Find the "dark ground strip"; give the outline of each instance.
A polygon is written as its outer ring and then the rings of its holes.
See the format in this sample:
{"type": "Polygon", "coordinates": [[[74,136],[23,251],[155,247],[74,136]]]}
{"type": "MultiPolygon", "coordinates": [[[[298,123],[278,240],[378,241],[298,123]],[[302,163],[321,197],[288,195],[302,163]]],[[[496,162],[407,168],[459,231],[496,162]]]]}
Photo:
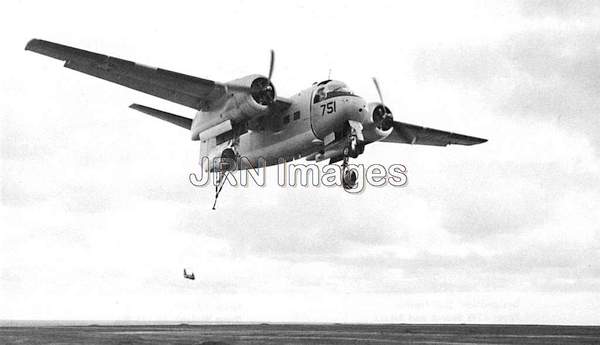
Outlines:
{"type": "Polygon", "coordinates": [[[198,345],[208,341],[218,341],[233,345],[252,344],[320,344],[325,345],[358,344],[566,344],[600,344],[600,327],[582,326],[533,326],[511,325],[411,325],[407,324],[391,325],[324,325],[313,325],[255,324],[253,325],[188,325],[84,326],[0,327],[0,344],[58,344],[62,345],[81,344],[97,345],[156,344],[198,345]]]}

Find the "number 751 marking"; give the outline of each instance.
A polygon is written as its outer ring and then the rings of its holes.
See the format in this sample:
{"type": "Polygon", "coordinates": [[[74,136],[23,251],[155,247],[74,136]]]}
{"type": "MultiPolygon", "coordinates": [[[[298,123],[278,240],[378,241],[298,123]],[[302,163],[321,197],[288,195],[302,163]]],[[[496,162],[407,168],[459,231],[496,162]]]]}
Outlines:
{"type": "Polygon", "coordinates": [[[325,113],[330,114],[336,112],[336,102],[334,101],[323,104],[320,105],[320,106],[322,110],[322,117],[325,113]]]}

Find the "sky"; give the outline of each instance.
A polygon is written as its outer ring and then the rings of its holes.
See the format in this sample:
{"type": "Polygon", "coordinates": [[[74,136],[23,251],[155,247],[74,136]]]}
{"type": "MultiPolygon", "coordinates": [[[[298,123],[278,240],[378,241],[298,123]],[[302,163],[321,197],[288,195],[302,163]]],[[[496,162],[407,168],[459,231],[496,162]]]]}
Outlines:
{"type": "Polygon", "coordinates": [[[35,2],[6,0],[0,4],[2,41],[1,92],[0,319],[261,321],[280,322],[358,322],[600,324],[600,316],[600,84],[600,5],[594,1],[418,1],[221,1],[217,2],[105,1],[98,5],[74,1],[35,2]],[[187,174],[198,170],[199,147],[184,130],[128,109],[133,101],[192,118],[193,110],[60,67],[61,62],[23,50],[30,38],[40,38],[217,81],[226,81],[254,73],[267,74],[270,48],[277,54],[273,81],[281,97],[293,94],[330,74],[370,101],[378,100],[370,77],[376,76],[396,120],[487,138],[487,143],[475,146],[430,147],[377,143],[368,146],[355,163],[407,166],[407,187],[368,188],[357,196],[332,187],[283,188],[268,179],[266,187],[225,188],[216,211],[212,211],[213,189],[191,186],[187,174]],[[182,279],[183,266],[195,272],[196,281],[182,279]]]}

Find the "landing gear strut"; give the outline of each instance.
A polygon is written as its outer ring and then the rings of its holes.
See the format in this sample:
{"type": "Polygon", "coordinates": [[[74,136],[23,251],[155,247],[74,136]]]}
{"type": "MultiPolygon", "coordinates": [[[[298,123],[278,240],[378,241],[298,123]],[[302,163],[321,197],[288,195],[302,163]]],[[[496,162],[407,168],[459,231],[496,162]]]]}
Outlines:
{"type": "Polygon", "coordinates": [[[216,185],[215,186],[215,198],[212,210],[215,210],[218,197],[224,185],[227,178],[226,178],[229,171],[220,171],[218,172],[214,172],[219,174],[216,185]]]}
{"type": "Polygon", "coordinates": [[[217,171],[214,173],[219,175],[215,185],[215,198],[214,203],[212,209],[215,210],[218,197],[225,184],[227,180],[227,174],[234,170],[236,165],[236,158],[237,156],[233,148],[227,148],[222,152],[219,163],[217,171]]]}
{"type": "Polygon", "coordinates": [[[361,146],[355,133],[351,132],[351,133],[348,137],[348,142],[346,147],[343,152],[342,173],[342,183],[344,190],[349,190],[353,189],[357,187],[358,173],[356,169],[348,168],[349,157],[356,158],[364,150],[364,146],[361,146]]]}

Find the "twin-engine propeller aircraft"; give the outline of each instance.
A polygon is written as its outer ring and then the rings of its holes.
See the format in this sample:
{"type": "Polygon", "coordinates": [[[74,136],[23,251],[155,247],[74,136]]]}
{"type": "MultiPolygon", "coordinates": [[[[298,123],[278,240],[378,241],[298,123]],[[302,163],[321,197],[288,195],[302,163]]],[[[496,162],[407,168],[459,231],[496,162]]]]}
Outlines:
{"type": "Polygon", "coordinates": [[[193,272],[191,273],[187,273],[186,269],[184,267],[183,273],[183,277],[186,279],[195,280],[195,276],[193,272]]]}
{"type": "Polygon", "coordinates": [[[279,97],[271,80],[274,66],[274,54],[272,50],[268,76],[253,74],[225,83],[221,83],[154,67],[38,39],[32,39],[24,49],[65,61],[65,67],[122,85],[197,110],[194,119],[136,104],[129,105],[134,109],[191,131],[191,139],[200,142],[201,156],[209,158],[202,167],[205,171],[219,173],[219,182],[216,187],[215,204],[227,172],[272,165],[304,157],[310,161],[342,162],[342,181],[345,189],[354,188],[357,182],[357,172],[348,168],[348,158],[357,158],[368,144],[380,141],[385,142],[440,146],[452,144],[471,145],[486,142],[484,139],[423,127],[394,120],[391,110],[385,105],[377,80],[373,79],[380,101],[367,103],[362,97],[355,94],[341,81],[327,80],[316,83],[289,98],[279,97]]]}

